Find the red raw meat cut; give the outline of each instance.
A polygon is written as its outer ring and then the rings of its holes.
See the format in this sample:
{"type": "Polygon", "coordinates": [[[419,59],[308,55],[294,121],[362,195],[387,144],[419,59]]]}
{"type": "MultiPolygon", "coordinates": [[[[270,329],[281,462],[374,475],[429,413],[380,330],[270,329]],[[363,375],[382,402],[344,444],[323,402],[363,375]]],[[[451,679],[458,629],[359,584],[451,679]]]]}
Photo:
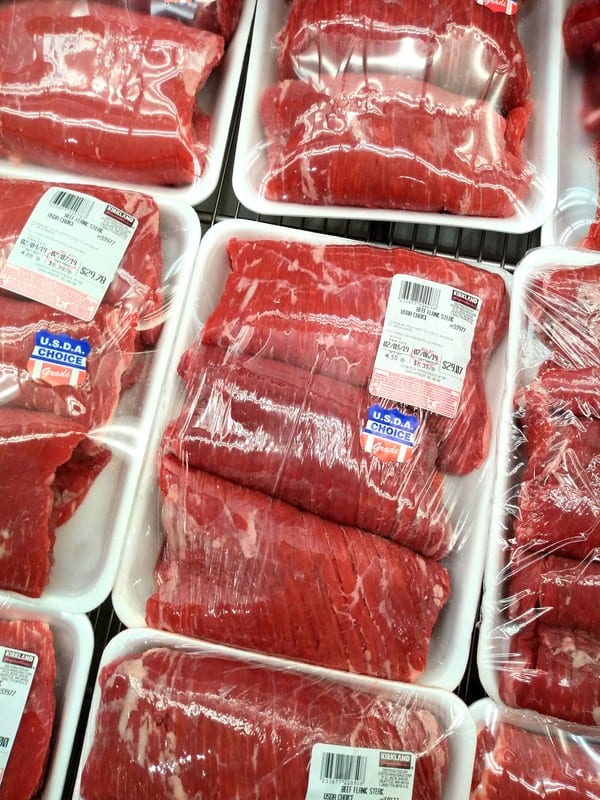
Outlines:
{"type": "Polygon", "coordinates": [[[267,88],[261,97],[260,112],[266,135],[266,171],[260,188],[267,199],[296,203],[398,209],[491,217],[515,216],[528,191],[531,175],[519,152],[531,110],[528,105],[513,109],[505,119],[488,103],[451,94],[430,84],[408,78],[379,74],[366,77],[347,73],[325,81],[319,90],[301,81],[289,80],[267,88]]]}
{"type": "Polygon", "coordinates": [[[578,60],[583,60],[587,57],[597,52],[600,44],[600,3],[596,0],[579,0],[568,8],[563,21],[563,40],[567,54],[572,58],[578,60]]]}
{"type": "MultiPolygon", "coordinates": [[[[367,420],[368,407],[377,401],[364,389],[268,359],[230,355],[218,348],[197,346],[184,357],[189,404],[179,417],[167,427],[162,451],[173,454],[185,464],[273,496],[302,509],[341,524],[355,526],[389,538],[428,557],[441,558],[452,548],[452,531],[443,495],[444,481],[435,467],[437,451],[435,439],[421,423],[413,453],[405,464],[385,461],[364,450],[359,438],[367,420]]],[[[399,408],[402,413],[415,414],[414,409],[399,408]]]]}
{"type": "Polygon", "coordinates": [[[16,406],[54,413],[74,420],[88,430],[106,424],[111,418],[117,405],[121,390],[121,379],[130,364],[135,347],[137,315],[128,316],[117,307],[102,304],[92,322],[84,322],[36,302],[17,299],[11,296],[0,297],[0,385],[4,401],[16,406]],[[88,341],[92,348],[87,359],[87,376],[80,386],[60,385],[54,386],[47,382],[33,377],[28,371],[28,363],[35,345],[35,334],[47,331],[51,336],[67,334],[71,339],[88,341]]]}
{"type": "Polygon", "coordinates": [[[582,267],[566,268],[550,268],[539,273],[528,289],[526,297],[527,309],[537,334],[552,350],[552,360],[559,365],[569,369],[579,369],[600,365],[600,264],[582,267]]]}
{"type": "Polygon", "coordinates": [[[162,457],[160,479],[164,541],[156,571],[157,591],[147,600],[146,619],[149,626],[329,667],[397,680],[414,681],[423,673],[433,626],[450,593],[449,578],[443,566],[383,538],[329,522],[265,495],[182,465],[172,457],[162,457]]]}
{"type": "Polygon", "coordinates": [[[55,184],[34,181],[0,179],[0,207],[7,211],[0,216],[0,271],[6,262],[13,247],[37,203],[45,192],[54,187],[56,192],[54,199],[57,204],[70,201],[70,192],[75,191],[94,196],[134,216],[138,222],[137,228],[102,302],[121,308],[125,315],[135,314],[140,316],[139,328],[143,343],[154,344],[162,321],[163,305],[161,294],[163,275],[163,263],[161,241],[159,230],[159,210],[155,200],[148,195],[137,192],[88,185],[70,184],[63,189],[55,184]]]}
{"type": "Polygon", "coordinates": [[[241,13],[242,5],[242,0],[186,0],[180,2],[169,0],[102,0],[104,2],[137,12],[151,13],[165,17],[172,17],[196,28],[209,31],[222,36],[226,43],[231,39],[237,27],[241,13]]]}
{"type": "Polygon", "coordinates": [[[528,626],[511,639],[511,650],[509,660],[502,668],[500,679],[500,696],[503,702],[512,707],[523,708],[585,725],[600,725],[600,639],[584,631],[560,627],[546,626],[540,623],[528,626]]]}
{"type": "Polygon", "coordinates": [[[85,498],[94,481],[109,462],[112,454],[109,449],[87,438],[81,441],[74,450],[69,461],[57,468],[53,484],[53,491],[54,497],[51,521],[52,528],[57,528],[67,522],[73,515],[85,498]]]}
{"type": "Polygon", "coordinates": [[[528,619],[532,622],[539,620],[547,625],[586,630],[592,634],[600,632],[600,563],[595,561],[582,561],[556,556],[542,557],[536,555],[520,562],[517,553],[511,562],[511,576],[508,594],[510,619],[528,619]]]}
{"type": "Polygon", "coordinates": [[[350,72],[366,74],[373,72],[395,73],[435,85],[453,93],[487,101],[505,113],[528,100],[531,81],[525,54],[518,35],[515,17],[491,12],[472,0],[438,0],[371,3],[361,0],[294,0],[285,25],[277,37],[279,73],[281,79],[300,78],[319,86],[324,78],[350,72]]]}
{"type": "Polygon", "coordinates": [[[83,440],[85,432],[70,420],[52,415],[0,406],[0,497],[4,498],[0,506],[0,529],[2,533],[0,551],[0,588],[14,590],[32,596],[39,596],[47,583],[52,563],[52,549],[54,542],[54,530],[51,519],[54,499],[53,482],[57,468],[68,461],[78,444],[83,440]]]}
{"type": "Polygon", "coordinates": [[[196,94],[223,56],[223,37],[185,26],[174,20],[137,13],[93,2],[73,3],[62,0],[25,0],[0,6],[0,65],[0,153],[3,157],[19,159],[77,173],[85,173],[106,178],[152,184],[191,184],[202,172],[208,147],[205,115],[196,110],[196,94]]]}
{"type": "MultiPolygon", "coordinates": [[[[584,130],[591,134],[595,135],[600,133],[600,91],[599,87],[600,79],[600,61],[596,55],[596,60],[586,62],[583,71],[581,119],[584,130]]],[[[599,32],[600,30],[600,4],[598,8],[599,32]]],[[[599,34],[598,44],[600,49],[600,32],[599,34]]]]}
{"type": "Polygon", "coordinates": [[[529,409],[543,409],[553,415],[570,413],[576,416],[586,418],[600,418],[600,399],[598,395],[600,384],[600,365],[577,369],[569,369],[557,366],[549,361],[539,367],[537,377],[516,394],[515,402],[521,416],[529,409]]]}
{"type": "Polygon", "coordinates": [[[4,620],[0,621],[0,645],[36,654],[39,659],[21,721],[0,787],[0,800],[31,800],[42,788],[51,742],[56,706],[54,690],[56,679],[56,661],[53,635],[49,626],[43,622],[28,620],[4,620]]]}
{"type": "Polygon", "coordinates": [[[559,800],[597,800],[600,796],[600,749],[593,742],[576,735],[569,736],[564,730],[554,730],[548,726],[538,733],[506,723],[500,723],[493,733],[487,728],[482,729],[478,734],[477,765],[478,776],[472,787],[471,800],[539,800],[544,797],[559,800]]]}
{"type": "Polygon", "coordinates": [[[157,647],[105,666],[100,675],[101,696],[93,743],[82,773],[81,795],[84,800],[106,800],[117,797],[210,797],[214,800],[262,798],[303,798],[306,792],[312,746],[317,743],[406,751],[418,754],[412,800],[441,800],[450,757],[449,747],[438,719],[411,699],[389,700],[321,678],[213,655],[157,647]]]}
{"type": "Polygon", "coordinates": [[[551,548],[554,553],[586,558],[600,542],[600,419],[587,419],[568,414],[552,416],[539,408],[528,413],[524,423],[527,457],[527,464],[520,485],[517,514],[514,521],[514,532],[517,545],[526,547],[528,551],[551,548]]]}
{"type": "MultiPolygon", "coordinates": [[[[472,346],[472,361],[468,368],[458,415],[454,420],[438,417],[434,422],[440,448],[438,464],[445,471],[463,474],[479,466],[487,455],[489,443],[489,415],[483,382],[484,372],[492,352],[504,335],[508,324],[508,298],[505,281],[499,275],[452,260],[413,252],[400,248],[387,249],[364,245],[312,245],[293,242],[263,241],[243,241],[232,239],[227,246],[233,271],[227,280],[224,292],[203,330],[203,342],[251,355],[257,354],[364,387],[370,379],[384,319],[391,278],[394,274],[406,274],[444,283],[479,297],[482,301],[472,346]]],[[[185,355],[181,367],[185,373],[185,355]]]]}

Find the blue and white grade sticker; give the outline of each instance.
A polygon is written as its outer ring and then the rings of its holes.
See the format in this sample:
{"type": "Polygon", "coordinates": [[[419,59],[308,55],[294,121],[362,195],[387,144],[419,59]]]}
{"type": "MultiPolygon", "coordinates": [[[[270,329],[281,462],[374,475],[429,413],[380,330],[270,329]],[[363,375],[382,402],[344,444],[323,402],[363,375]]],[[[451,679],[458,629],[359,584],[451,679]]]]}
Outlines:
{"type": "Polygon", "coordinates": [[[464,379],[471,356],[471,349],[475,328],[481,305],[481,298],[451,286],[407,275],[396,275],[392,278],[384,323],[369,387],[373,395],[453,418],[458,412],[464,379]]]}
{"type": "Polygon", "coordinates": [[[65,334],[52,333],[44,329],[35,333],[35,343],[27,364],[27,370],[32,377],[55,386],[65,385],[78,386],[87,379],[87,359],[91,350],[91,344],[85,340],[72,338],[65,334]]]}
{"type": "Polygon", "coordinates": [[[38,655],[31,653],[11,648],[0,646],[0,784],[3,777],[21,721],[34,676],[38,661],[38,655]]]}
{"type": "Polygon", "coordinates": [[[420,423],[417,416],[410,414],[406,414],[395,408],[385,408],[378,404],[373,404],[368,409],[368,418],[360,437],[361,445],[365,451],[373,454],[383,461],[406,462],[412,454],[415,443],[415,439],[420,423]]]}
{"type": "Polygon", "coordinates": [[[372,748],[364,748],[317,743],[312,748],[307,791],[305,800],[362,800],[366,798],[379,798],[379,800],[408,800],[412,799],[416,758],[414,753],[372,748]]]}
{"type": "Polygon", "coordinates": [[[86,321],[92,320],[112,280],[138,225],[137,219],[121,209],[90,195],[62,187],[51,187],[41,197],[24,226],[5,263],[0,270],[0,286],[86,321]]]}

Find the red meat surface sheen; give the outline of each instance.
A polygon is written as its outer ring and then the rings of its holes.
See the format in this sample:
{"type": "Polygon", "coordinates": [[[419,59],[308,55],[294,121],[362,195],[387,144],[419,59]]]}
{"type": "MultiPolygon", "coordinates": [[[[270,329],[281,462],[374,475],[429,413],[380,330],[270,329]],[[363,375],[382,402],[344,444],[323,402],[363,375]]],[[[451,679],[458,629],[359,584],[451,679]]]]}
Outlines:
{"type": "Polygon", "coordinates": [[[199,652],[188,652],[167,648],[157,648],[107,664],[100,674],[101,697],[92,747],[83,769],[81,788],[82,800],[109,800],[116,797],[210,797],[215,800],[297,798],[305,797],[312,746],[317,743],[406,751],[417,754],[413,800],[441,800],[451,753],[437,717],[407,698],[392,701],[312,676],[199,652]]]}
{"type": "Polygon", "coordinates": [[[449,577],[443,566],[381,537],[321,519],[271,497],[183,465],[170,456],[162,458],[160,474],[164,542],[155,573],[157,590],[146,602],[146,621],[150,626],[337,669],[405,681],[415,681],[425,668],[431,632],[450,592],[449,577]]]}
{"type": "Polygon", "coordinates": [[[50,414],[0,406],[0,497],[4,498],[0,506],[0,588],[11,590],[35,597],[40,596],[48,581],[52,562],[52,549],[54,542],[54,522],[52,515],[54,500],[53,484],[57,470],[68,461],[85,435],[84,429],[67,419],[50,414]]]}
{"type": "MultiPolygon", "coordinates": [[[[273,496],[302,509],[345,525],[355,526],[389,538],[426,556],[440,559],[452,548],[452,529],[444,498],[444,482],[435,465],[437,453],[435,437],[422,426],[411,457],[404,463],[385,461],[364,449],[360,435],[366,423],[368,406],[376,402],[367,390],[268,359],[230,355],[220,348],[196,345],[183,356],[189,403],[178,419],[167,427],[163,450],[174,455],[183,463],[273,496]]],[[[414,415],[414,409],[400,409],[414,415]]]]}
{"type": "MultiPolygon", "coordinates": [[[[233,353],[255,354],[359,386],[366,386],[370,379],[383,325],[391,278],[396,274],[415,276],[447,284],[480,297],[482,302],[471,349],[472,359],[466,373],[458,414],[454,419],[432,415],[431,425],[438,442],[438,467],[450,473],[464,474],[481,465],[489,452],[490,418],[484,387],[484,374],[493,351],[504,336],[508,323],[508,297],[505,282],[500,276],[459,262],[397,248],[387,249],[364,245],[311,245],[294,242],[266,241],[244,241],[232,239],[227,246],[232,268],[219,302],[203,328],[202,342],[226,348],[233,353]]],[[[193,361],[195,349],[191,348],[180,364],[180,373],[185,374],[187,358],[193,361]]]]}
{"type": "Polygon", "coordinates": [[[597,0],[577,0],[568,7],[563,22],[563,39],[566,52],[572,58],[576,60],[584,60],[589,56],[597,53],[600,40],[600,6],[597,0]]]}
{"type": "Polygon", "coordinates": [[[0,153],[3,157],[27,161],[71,172],[145,184],[176,185],[192,183],[203,171],[209,141],[196,141],[195,97],[224,53],[223,37],[183,25],[177,21],[139,13],[89,0],[74,3],[67,0],[25,0],[0,6],[0,153]]]}
{"type": "Polygon", "coordinates": [[[504,113],[527,102],[531,81],[525,54],[518,34],[516,17],[503,14],[496,14],[470,0],[439,0],[368,3],[363,0],[293,0],[283,28],[277,38],[280,79],[297,77],[319,86],[324,79],[343,73],[394,73],[429,83],[456,94],[487,101],[504,113]]]}
{"type": "Polygon", "coordinates": [[[20,724],[0,787],[0,800],[28,800],[37,796],[43,785],[50,749],[56,709],[55,691],[56,675],[56,663],[54,639],[51,629],[46,623],[29,620],[14,620],[0,619],[0,645],[36,654],[38,658],[38,663],[20,724]]]}
{"type": "Polygon", "coordinates": [[[259,109],[266,136],[266,171],[260,189],[267,199],[296,203],[397,209],[489,217],[510,217],[517,214],[527,194],[532,176],[521,156],[521,143],[530,113],[528,104],[511,110],[506,120],[487,102],[462,97],[414,79],[382,74],[364,76],[347,73],[323,81],[318,89],[298,80],[286,80],[264,90],[259,109]]]}
{"type": "Polygon", "coordinates": [[[512,724],[501,722],[493,732],[486,727],[478,733],[478,762],[476,767],[479,776],[472,789],[471,800],[538,800],[542,798],[555,798],[559,800],[596,800],[600,795],[600,749],[595,742],[576,736],[570,736],[561,730],[554,731],[547,725],[541,732],[530,731],[512,724]]]}

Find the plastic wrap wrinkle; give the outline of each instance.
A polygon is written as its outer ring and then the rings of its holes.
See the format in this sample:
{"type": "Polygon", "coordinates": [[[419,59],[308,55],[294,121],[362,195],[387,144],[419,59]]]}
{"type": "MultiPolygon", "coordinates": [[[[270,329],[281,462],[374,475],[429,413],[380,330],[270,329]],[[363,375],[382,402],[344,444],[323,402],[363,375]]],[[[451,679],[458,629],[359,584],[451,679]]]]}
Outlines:
{"type": "Polygon", "coordinates": [[[0,800],[30,800],[38,795],[43,785],[52,739],[53,725],[56,711],[55,686],[57,670],[53,633],[46,623],[33,620],[2,620],[0,622],[0,645],[37,654],[38,662],[19,727],[0,787],[0,800]]]}
{"type": "Polygon", "coordinates": [[[342,73],[394,73],[424,81],[457,94],[487,101],[503,112],[524,104],[529,95],[531,79],[514,17],[496,14],[469,0],[369,3],[359,0],[329,0],[325,3],[314,0],[296,0],[291,5],[287,19],[277,38],[279,75],[283,79],[298,77],[319,87],[324,78],[342,73]]]}
{"type": "Polygon", "coordinates": [[[172,456],[162,457],[160,479],[164,543],[156,570],[157,590],[147,601],[146,614],[150,626],[259,651],[303,660],[328,667],[399,680],[415,681],[424,669],[431,632],[449,594],[449,579],[444,567],[380,537],[321,519],[276,499],[184,465],[172,456]]]}
{"type": "Polygon", "coordinates": [[[283,81],[266,89],[261,99],[260,112],[265,131],[267,166],[261,189],[267,199],[312,204],[387,208],[505,218],[516,213],[528,190],[532,176],[519,153],[531,110],[528,104],[511,110],[506,119],[487,102],[455,95],[423,81],[385,74],[363,76],[346,73],[322,81],[318,89],[298,80],[283,81]]]}
{"type": "Polygon", "coordinates": [[[172,648],[153,648],[137,656],[122,658],[105,666],[100,675],[101,696],[93,743],[82,773],[81,796],[84,800],[101,800],[124,795],[164,796],[173,794],[175,783],[182,798],[208,794],[216,798],[250,798],[305,797],[311,746],[317,742],[409,751],[417,754],[413,800],[441,800],[449,762],[449,747],[437,718],[414,701],[390,700],[324,679],[205,653],[182,652],[172,648]]]}
{"type": "Polygon", "coordinates": [[[74,3],[63,0],[25,0],[0,7],[0,67],[0,152],[2,156],[64,170],[120,180],[159,185],[191,184],[202,172],[208,146],[209,119],[196,105],[196,94],[223,56],[224,39],[216,34],[187,27],[178,22],[84,0],[74,3]]]}

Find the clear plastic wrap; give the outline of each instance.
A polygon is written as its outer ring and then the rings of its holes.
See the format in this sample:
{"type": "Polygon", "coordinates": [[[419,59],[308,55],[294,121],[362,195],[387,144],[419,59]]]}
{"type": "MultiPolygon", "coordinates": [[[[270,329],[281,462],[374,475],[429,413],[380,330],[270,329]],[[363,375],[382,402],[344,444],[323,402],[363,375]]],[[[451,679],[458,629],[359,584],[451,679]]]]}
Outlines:
{"type": "MultiPolygon", "coordinates": [[[[0,646],[13,648],[38,655],[39,661],[19,729],[0,786],[0,799],[5,800],[29,800],[35,796],[45,800],[54,800],[62,795],[92,655],[93,637],[91,624],[85,616],[72,615],[47,608],[44,604],[21,600],[1,599],[0,604],[0,646]]],[[[2,718],[3,732],[7,731],[8,719],[2,718]]]]}
{"type": "Polygon", "coordinates": [[[562,26],[561,61],[562,65],[558,163],[558,200],[556,208],[542,227],[542,244],[600,249],[600,232],[598,210],[599,157],[598,146],[600,99],[597,94],[599,61],[594,43],[600,23],[600,5],[594,0],[571,0],[565,7],[562,26]]]}
{"type": "MultiPolygon", "coordinates": [[[[493,352],[495,365],[502,360],[501,342],[507,322],[508,297],[505,279],[498,273],[404,250],[369,247],[281,227],[232,221],[213,226],[200,250],[203,271],[190,288],[191,301],[181,325],[165,390],[166,402],[156,420],[148,450],[156,455],[145,466],[126,550],[112,598],[118,614],[128,627],[144,624],[339,669],[454,688],[464,669],[479,588],[488,506],[469,507],[474,496],[489,498],[494,416],[487,403],[497,400],[498,374],[485,369],[493,352]],[[406,461],[388,460],[384,445],[377,456],[363,436],[369,408],[377,404],[368,389],[393,273],[425,276],[477,295],[482,301],[458,413],[454,418],[404,406],[418,426],[415,449],[406,461]],[[467,568],[473,582],[460,582],[458,575],[467,568]]],[[[379,398],[381,413],[393,415],[401,406],[379,398]]]]}
{"type": "Polygon", "coordinates": [[[188,280],[200,240],[199,220],[188,207],[170,200],[158,203],[150,196],[130,191],[75,184],[65,187],[38,182],[3,179],[0,183],[3,213],[0,217],[0,367],[0,491],[4,499],[0,512],[0,527],[6,531],[0,556],[0,589],[45,599],[73,610],[90,610],[106,597],[113,583],[127,515],[127,493],[133,489],[143,447],[143,431],[153,413],[151,384],[157,374],[156,342],[170,336],[162,328],[183,299],[177,299],[176,288],[188,280]],[[103,271],[111,255],[100,248],[100,237],[111,238],[112,216],[122,214],[134,231],[113,276],[103,271]],[[22,271],[15,254],[22,245],[27,252],[42,272],[22,271]],[[79,236],[93,227],[95,251],[78,250],[79,236]],[[88,305],[89,280],[104,287],[103,297],[88,305]],[[35,217],[41,197],[51,198],[47,216],[35,217]],[[91,209],[98,200],[106,226],[95,224],[91,209]],[[82,309],[89,314],[88,322],[80,317],[82,309]],[[71,240],[71,225],[78,235],[71,240]]]}
{"type": "Polygon", "coordinates": [[[16,0],[0,5],[0,159],[0,172],[21,177],[54,180],[103,182],[163,193],[195,204],[207,198],[217,185],[253,10],[252,0],[243,6],[236,0],[202,3],[145,3],[123,0],[16,0]],[[193,12],[193,19],[186,19],[182,6],[193,12]]]}
{"type": "Polygon", "coordinates": [[[561,4],[527,3],[514,16],[498,13],[469,0],[369,4],[359,0],[331,0],[327,2],[259,2],[233,177],[235,193],[246,206],[260,213],[382,218],[522,231],[534,229],[550,215],[556,198],[556,155],[552,144],[557,129],[561,4]],[[265,65],[265,51],[272,57],[265,65]]]}
{"type": "MultiPolygon", "coordinates": [[[[327,786],[310,796],[323,797],[324,793],[368,794],[369,780],[357,772],[351,781],[341,768],[342,757],[347,767],[357,767],[358,755],[384,751],[389,765],[397,752],[417,757],[411,797],[426,800],[467,797],[475,741],[473,721],[460,699],[440,690],[403,686],[391,688],[359,677],[341,679],[325,671],[311,670],[154,631],[125,631],[112,640],[104,652],[94,693],[74,798],[89,800],[127,795],[162,796],[176,789],[183,796],[240,797],[307,797],[311,757],[318,765],[321,754],[312,747],[320,744],[331,755],[337,746],[354,748],[340,752],[337,779],[327,766],[327,786]]],[[[389,767],[381,770],[383,781],[393,778],[389,767]]],[[[385,793],[385,783],[374,785],[385,793]]]]}
{"type": "Polygon", "coordinates": [[[595,254],[580,250],[555,247],[531,251],[516,269],[513,296],[513,310],[509,331],[507,382],[499,436],[498,475],[494,492],[490,548],[484,582],[483,618],[478,660],[483,685],[492,697],[508,705],[587,725],[600,725],[600,629],[597,611],[600,583],[598,560],[600,509],[598,502],[599,418],[598,396],[600,273],[595,254]]]}
{"type": "Polygon", "coordinates": [[[470,710],[475,719],[478,731],[477,748],[471,796],[471,800],[494,800],[508,797],[512,800],[534,800],[541,797],[554,797],[593,800],[600,798],[600,741],[594,732],[558,724],[550,720],[537,719],[526,713],[501,709],[487,698],[472,704],[470,710]]]}

